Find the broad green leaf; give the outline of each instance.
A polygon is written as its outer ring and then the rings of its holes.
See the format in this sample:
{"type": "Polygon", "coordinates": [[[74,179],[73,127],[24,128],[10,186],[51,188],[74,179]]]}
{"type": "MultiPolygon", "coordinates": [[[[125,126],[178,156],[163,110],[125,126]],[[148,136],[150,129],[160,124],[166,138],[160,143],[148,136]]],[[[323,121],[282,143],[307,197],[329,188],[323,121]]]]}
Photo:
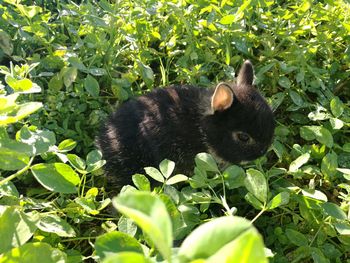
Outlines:
{"type": "Polygon", "coordinates": [[[147,177],[141,174],[136,174],[132,176],[132,180],[134,184],[139,190],[144,191],[150,191],[151,189],[150,182],[147,178],[147,177]]]}
{"type": "Polygon", "coordinates": [[[264,208],[264,204],[255,197],[252,193],[248,192],[245,196],[245,200],[250,203],[253,207],[259,210],[265,209],[264,208]]]}
{"type": "Polygon", "coordinates": [[[29,6],[20,4],[16,4],[16,6],[22,14],[31,19],[32,18],[38,14],[42,12],[42,8],[40,6],[32,5],[34,6],[29,6]]]}
{"type": "Polygon", "coordinates": [[[189,178],[186,176],[182,174],[178,174],[171,177],[171,178],[166,181],[167,186],[168,185],[172,185],[180,182],[187,181],[189,178]]]}
{"type": "Polygon", "coordinates": [[[310,158],[310,154],[308,153],[304,153],[295,160],[291,162],[291,163],[289,167],[289,172],[296,172],[300,167],[308,162],[310,158]]]}
{"type": "Polygon", "coordinates": [[[52,215],[46,215],[41,218],[37,225],[39,229],[45,232],[54,233],[62,237],[72,237],[76,236],[76,234],[73,228],[63,219],[56,215],[51,214],[52,215]]]}
{"type": "Polygon", "coordinates": [[[329,119],[332,129],[337,130],[341,129],[344,125],[344,122],[342,120],[335,118],[331,118],[329,119]]]}
{"type": "Polygon", "coordinates": [[[225,25],[232,24],[234,21],[235,23],[235,15],[227,15],[223,17],[222,17],[220,21],[221,24],[225,25]]]}
{"type": "MultiPolygon", "coordinates": [[[[0,186],[0,196],[8,196],[19,197],[19,193],[17,189],[14,184],[10,181],[9,181],[1,185],[0,186]]],[[[0,176],[0,181],[4,179],[4,178],[0,176]]]]}
{"type": "MultiPolygon", "coordinates": [[[[219,251],[226,245],[235,240],[238,239],[247,232],[254,228],[249,221],[243,218],[239,217],[228,216],[213,219],[213,220],[198,227],[186,237],[181,246],[179,250],[178,255],[185,261],[192,261],[196,259],[206,259],[213,255],[219,251]]],[[[250,247],[247,247],[248,252],[250,247]]]]}
{"type": "Polygon", "coordinates": [[[306,140],[311,140],[315,139],[321,143],[325,145],[329,148],[332,148],[333,144],[333,139],[332,135],[329,131],[329,130],[321,126],[304,126],[300,128],[300,136],[306,140]]]}
{"type": "Polygon", "coordinates": [[[95,242],[95,247],[96,253],[100,258],[102,260],[113,254],[123,252],[134,252],[142,254],[143,252],[142,248],[138,241],[134,238],[122,232],[114,231],[98,236],[95,242]]]}
{"type": "Polygon", "coordinates": [[[345,235],[349,236],[350,234],[350,227],[349,223],[335,223],[333,224],[337,231],[340,235],[345,235]]]}
{"type": "Polygon", "coordinates": [[[84,82],[84,86],[86,90],[90,95],[94,97],[98,97],[100,92],[100,87],[98,82],[95,78],[90,75],[89,75],[85,78],[84,82]]]}
{"type": "Polygon", "coordinates": [[[291,84],[291,82],[287,77],[283,76],[279,78],[278,83],[281,87],[288,89],[290,88],[291,84]]]}
{"type": "Polygon", "coordinates": [[[170,218],[164,203],[157,197],[148,192],[140,192],[136,191],[122,194],[113,199],[113,204],[117,209],[118,211],[134,220],[137,225],[148,235],[163,257],[167,260],[171,257],[172,235],[172,226],[170,218]]]}
{"type": "Polygon", "coordinates": [[[0,47],[6,55],[11,56],[13,51],[13,45],[11,41],[11,36],[4,31],[1,30],[0,33],[0,39],[1,39],[0,43],[0,47]]]}
{"type": "Polygon", "coordinates": [[[78,156],[74,154],[67,154],[67,157],[70,164],[75,168],[82,171],[85,170],[86,166],[86,164],[84,160],[78,156]]]}
{"type": "Polygon", "coordinates": [[[322,160],[321,165],[321,170],[323,174],[327,180],[332,180],[336,176],[338,165],[338,158],[336,153],[332,151],[333,152],[328,153],[322,160]]]}
{"type": "Polygon", "coordinates": [[[303,106],[304,102],[303,98],[295,91],[294,90],[290,90],[289,94],[291,98],[294,103],[295,104],[299,106],[303,106]]]}
{"type": "Polygon", "coordinates": [[[290,194],[287,192],[282,192],[273,197],[273,199],[268,203],[267,208],[271,210],[277,207],[288,204],[289,202],[290,194]]]}
{"type": "Polygon", "coordinates": [[[344,110],[344,105],[342,101],[337,97],[335,97],[331,100],[330,105],[331,111],[334,116],[335,117],[337,118],[341,116],[344,110]]]}
{"type": "Polygon", "coordinates": [[[119,231],[127,234],[130,236],[135,236],[135,235],[137,231],[137,226],[133,220],[129,218],[122,215],[119,219],[118,222],[118,229],[119,231]]]}
{"type": "Polygon", "coordinates": [[[120,253],[113,255],[110,256],[103,260],[102,263],[152,263],[153,261],[148,258],[146,258],[143,254],[134,252],[120,252],[120,253]]]}
{"type": "Polygon", "coordinates": [[[5,78],[6,83],[12,88],[14,92],[25,92],[30,90],[33,86],[33,84],[31,80],[27,78],[22,79],[18,79],[20,80],[14,78],[10,75],[7,75],[5,78]]]}
{"type": "Polygon", "coordinates": [[[175,167],[175,163],[173,161],[167,159],[163,160],[159,165],[159,168],[161,172],[165,178],[169,178],[169,177],[172,173],[173,172],[175,167]]]}
{"type": "Polygon", "coordinates": [[[236,165],[232,165],[225,169],[225,170],[223,173],[223,177],[225,181],[225,183],[229,190],[230,189],[234,189],[239,187],[244,186],[245,174],[244,170],[240,167],[236,165]]]}
{"type": "Polygon", "coordinates": [[[267,183],[265,176],[260,171],[253,169],[248,169],[246,172],[247,175],[245,181],[245,185],[248,191],[252,194],[259,200],[263,203],[266,203],[267,201],[268,186],[267,183]]]}
{"type": "Polygon", "coordinates": [[[287,228],[285,232],[285,233],[287,237],[290,241],[291,242],[297,246],[307,246],[308,244],[308,239],[305,237],[306,236],[298,231],[291,229],[287,228]]]}
{"type": "Polygon", "coordinates": [[[77,69],[74,67],[69,67],[67,68],[63,68],[61,72],[62,76],[63,76],[63,80],[64,84],[66,87],[67,88],[76,80],[77,76],[77,69]]]}
{"type": "Polygon", "coordinates": [[[31,127],[23,126],[19,132],[17,132],[16,136],[17,140],[18,140],[29,145],[32,145],[34,147],[35,151],[34,151],[36,155],[44,153],[48,151],[51,146],[55,145],[56,141],[55,133],[51,132],[52,131],[42,130],[32,129],[31,127]]]}
{"type": "Polygon", "coordinates": [[[94,150],[90,152],[89,152],[86,159],[87,168],[86,171],[90,173],[91,172],[95,171],[101,168],[106,162],[105,160],[101,160],[102,156],[102,153],[98,150],[94,150]]]}
{"type": "Polygon", "coordinates": [[[29,157],[27,154],[18,152],[2,147],[0,147],[0,169],[9,171],[18,170],[24,168],[29,162],[29,157]]]}
{"type": "MultiPolygon", "coordinates": [[[[0,231],[1,235],[0,242],[0,254],[5,252],[11,249],[11,248],[20,246],[26,243],[32,236],[37,228],[35,224],[37,219],[26,214],[19,210],[14,206],[10,206],[1,211],[0,218],[0,231]]],[[[4,257],[0,257],[0,263],[5,261],[1,261],[4,257]]]]}
{"type": "Polygon", "coordinates": [[[41,184],[47,189],[54,192],[65,193],[76,193],[77,191],[76,185],[80,184],[80,178],[69,165],[61,163],[53,163],[45,164],[37,164],[31,167],[31,170],[34,176],[40,184],[41,184]]]}
{"type": "Polygon", "coordinates": [[[8,252],[4,253],[0,259],[0,263],[32,263],[36,262],[55,263],[62,263],[67,262],[67,258],[66,254],[58,249],[52,248],[49,244],[42,242],[36,242],[34,243],[27,243],[20,247],[14,248],[8,252]]]}
{"type": "Polygon", "coordinates": [[[137,66],[139,73],[141,76],[146,85],[149,87],[153,84],[154,80],[154,74],[152,69],[148,66],[141,62],[142,61],[137,60],[137,66]]]}
{"type": "Polygon", "coordinates": [[[78,197],[73,201],[78,204],[88,213],[92,215],[96,215],[100,213],[99,212],[96,207],[95,202],[89,198],[83,197],[78,197]]]}
{"type": "Polygon", "coordinates": [[[216,163],[214,159],[210,154],[206,153],[200,153],[196,155],[195,160],[196,166],[200,169],[204,170],[205,171],[219,172],[219,170],[216,163]]]}
{"type": "Polygon", "coordinates": [[[333,203],[327,202],[321,205],[325,212],[330,216],[334,218],[342,220],[346,220],[347,218],[347,217],[344,211],[337,205],[333,203]]]}
{"type": "Polygon", "coordinates": [[[345,143],[343,146],[343,150],[346,152],[350,152],[350,143],[345,143]]]}
{"type": "Polygon", "coordinates": [[[268,261],[265,255],[264,248],[264,244],[261,236],[256,229],[255,230],[253,227],[243,233],[238,237],[229,243],[224,246],[213,255],[208,258],[206,262],[211,263],[225,262],[229,262],[252,263],[250,262],[259,263],[267,263],[268,261]]]}
{"type": "Polygon", "coordinates": [[[302,194],[305,196],[318,200],[322,201],[327,202],[328,200],[327,196],[325,194],[318,190],[304,189],[302,189],[302,194]]]}
{"type": "MultiPolygon", "coordinates": [[[[18,122],[19,121],[38,110],[43,106],[43,104],[39,102],[26,102],[28,103],[19,104],[11,111],[7,112],[7,114],[0,116],[0,126],[4,126],[9,124],[18,122]]],[[[1,105],[0,108],[1,110],[1,105]]]]}
{"type": "Polygon", "coordinates": [[[76,147],[77,143],[77,142],[71,139],[67,139],[63,141],[58,145],[58,150],[62,152],[67,152],[72,150],[76,147]]]}
{"type": "Polygon", "coordinates": [[[155,180],[162,183],[165,181],[163,176],[159,170],[153,167],[145,167],[144,169],[147,175],[148,175],[155,180]]]}

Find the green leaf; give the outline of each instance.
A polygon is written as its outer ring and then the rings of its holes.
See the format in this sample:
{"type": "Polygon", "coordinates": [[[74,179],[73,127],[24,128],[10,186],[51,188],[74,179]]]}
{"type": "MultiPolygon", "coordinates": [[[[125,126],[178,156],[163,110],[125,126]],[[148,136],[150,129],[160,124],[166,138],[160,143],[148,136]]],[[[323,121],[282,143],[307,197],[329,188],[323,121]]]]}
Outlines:
{"type": "Polygon", "coordinates": [[[58,145],[58,150],[61,152],[67,152],[72,150],[76,147],[77,143],[77,142],[71,139],[67,139],[63,141],[58,145]]]}
{"type": "Polygon", "coordinates": [[[153,85],[154,79],[154,74],[152,69],[148,66],[141,62],[142,61],[137,60],[137,67],[141,76],[143,80],[147,86],[147,87],[151,87],[153,85]]]}
{"type": "Polygon", "coordinates": [[[350,152],[350,143],[345,143],[343,146],[343,151],[348,152],[350,152]]]}
{"type": "Polygon", "coordinates": [[[55,133],[51,132],[52,131],[41,130],[35,129],[37,128],[32,129],[32,127],[23,126],[19,132],[16,135],[17,140],[18,140],[29,145],[33,146],[35,150],[35,155],[38,155],[47,152],[51,146],[55,145],[56,141],[55,133]]]}
{"type": "Polygon", "coordinates": [[[350,234],[350,225],[347,223],[335,223],[333,224],[336,229],[340,235],[345,235],[349,236],[350,234]]]}
{"type": "Polygon", "coordinates": [[[206,171],[219,172],[219,170],[216,163],[214,159],[210,154],[206,153],[200,153],[196,155],[195,160],[196,166],[200,169],[206,171]]]}
{"type": "Polygon", "coordinates": [[[56,215],[46,215],[42,217],[37,225],[39,229],[45,232],[54,233],[62,237],[72,237],[76,236],[76,234],[73,228],[63,219],[56,215]]]}
{"type": "Polygon", "coordinates": [[[135,236],[135,235],[137,231],[137,227],[133,220],[129,218],[122,215],[119,219],[118,224],[118,229],[119,231],[127,234],[130,236],[135,236]]]}
{"type": "Polygon", "coordinates": [[[279,78],[278,83],[280,86],[285,88],[288,89],[290,88],[291,84],[290,80],[286,77],[284,76],[283,76],[279,78]]]}
{"type": "Polygon", "coordinates": [[[0,259],[0,263],[26,263],[43,262],[48,263],[67,262],[67,255],[58,249],[52,248],[49,244],[42,242],[36,242],[34,243],[28,243],[20,247],[14,248],[6,253],[4,253],[0,259]]]}
{"type": "MultiPolygon", "coordinates": [[[[248,220],[238,217],[227,216],[225,217],[216,218],[196,228],[183,242],[178,253],[179,257],[183,259],[184,262],[188,262],[197,259],[207,259],[213,256],[213,259],[217,259],[220,255],[224,258],[231,258],[235,255],[240,256],[240,252],[235,249],[240,250],[244,239],[250,239],[250,234],[253,230],[254,236],[258,235],[256,231],[248,220]],[[235,250],[227,248],[230,247],[235,250]]],[[[252,259],[256,255],[262,255],[260,249],[263,251],[263,245],[260,235],[259,238],[252,240],[251,244],[246,246],[246,256],[252,259]],[[251,251],[252,246],[257,248],[256,254],[251,251]]],[[[231,262],[224,260],[220,260],[216,262],[231,262]]]]}
{"type": "Polygon", "coordinates": [[[172,185],[180,182],[187,181],[189,178],[186,176],[182,174],[178,174],[171,177],[171,178],[166,181],[166,185],[172,185]]]}
{"type": "Polygon", "coordinates": [[[322,207],[327,214],[332,217],[338,219],[342,220],[346,220],[347,218],[347,217],[344,211],[337,205],[333,203],[327,202],[320,205],[322,206],[322,207]]]}
{"type": "Polygon", "coordinates": [[[260,171],[253,169],[248,169],[246,172],[247,175],[245,181],[245,185],[248,191],[252,194],[259,200],[263,203],[266,203],[267,201],[268,186],[267,183],[265,176],[260,171]]]}
{"type": "Polygon", "coordinates": [[[344,125],[344,122],[342,120],[335,118],[331,118],[329,119],[332,129],[337,130],[341,129],[344,125]]]}
{"type": "Polygon", "coordinates": [[[235,15],[225,15],[227,16],[223,16],[220,21],[221,24],[225,25],[232,24],[234,21],[235,23],[235,15]]]}
{"type": "Polygon", "coordinates": [[[75,168],[79,170],[84,171],[86,167],[86,164],[84,160],[78,156],[74,154],[67,154],[67,158],[70,164],[75,168]]]}
{"type": "Polygon", "coordinates": [[[165,178],[169,178],[169,177],[172,173],[173,172],[175,167],[175,163],[174,162],[167,159],[164,159],[159,165],[160,170],[163,175],[165,178]]]}
{"type": "Polygon", "coordinates": [[[0,39],[1,39],[0,43],[0,47],[6,55],[11,56],[13,51],[13,45],[11,41],[11,36],[4,31],[0,31],[0,39]]]}
{"type": "Polygon", "coordinates": [[[271,210],[277,207],[288,204],[289,202],[290,194],[287,192],[282,192],[278,194],[268,203],[268,205],[267,206],[269,210],[271,210]]]}
{"type": "Polygon", "coordinates": [[[76,193],[77,191],[76,185],[80,184],[80,179],[78,175],[74,171],[71,167],[66,164],[60,163],[52,163],[48,164],[37,164],[31,167],[32,172],[37,181],[47,189],[54,192],[65,193],[76,193]]]}
{"type": "Polygon", "coordinates": [[[92,150],[92,151],[88,153],[86,160],[87,167],[86,171],[89,173],[97,170],[101,168],[106,162],[105,160],[101,160],[102,156],[102,153],[98,150],[92,150]]]}
{"type": "Polygon", "coordinates": [[[308,244],[308,240],[305,236],[305,235],[295,230],[287,228],[285,232],[285,233],[287,237],[290,241],[292,243],[300,247],[309,245],[308,244]]]}
{"type": "Polygon", "coordinates": [[[63,77],[63,81],[66,88],[70,87],[73,82],[75,82],[75,81],[77,77],[77,69],[74,67],[70,67],[66,68],[63,68],[61,72],[61,73],[63,77]]]}
{"type": "Polygon", "coordinates": [[[252,263],[250,262],[259,263],[268,263],[268,260],[265,255],[264,248],[264,244],[261,236],[255,228],[251,228],[229,243],[223,247],[213,255],[206,260],[206,262],[211,263],[225,262],[229,262],[252,263]]]}
{"type": "Polygon", "coordinates": [[[304,153],[295,160],[291,162],[290,166],[289,167],[289,172],[297,172],[300,167],[308,162],[310,158],[310,154],[308,153],[304,153]]]}
{"type": "Polygon", "coordinates": [[[89,75],[85,78],[84,82],[84,86],[87,91],[90,95],[94,97],[98,97],[100,92],[100,87],[98,82],[95,78],[90,75],[89,75]]]}
{"type": "Polygon", "coordinates": [[[245,196],[245,200],[249,203],[255,208],[258,210],[260,210],[264,209],[264,204],[260,201],[252,194],[249,191],[245,196]]]}
{"type": "MultiPolygon", "coordinates": [[[[15,206],[6,207],[6,208],[0,212],[0,231],[1,235],[0,242],[0,254],[5,252],[11,249],[11,248],[20,246],[26,243],[32,236],[37,228],[35,224],[37,219],[26,214],[18,210],[15,206]]],[[[0,262],[6,262],[2,261],[4,257],[0,257],[0,262]]]]}
{"type": "Polygon", "coordinates": [[[164,181],[165,181],[163,176],[161,172],[157,169],[153,167],[145,167],[144,169],[147,175],[148,175],[155,180],[159,182],[164,183],[164,181]]]}
{"type": "Polygon", "coordinates": [[[134,220],[137,225],[147,234],[164,258],[164,259],[169,260],[171,255],[172,237],[172,226],[170,217],[164,204],[158,197],[151,194],[152,193],[135,191],[122,194],[113,199],[113,204],[117,209],[118,211],[134,220]]]}
{"type": "MultiPolygon", "coordinates": [[[[1,116],[0,121],[0,126],[9,125],[7,124],[15,123],[23,119],[29,115],[40,109],[43,105],[42,103],[38,102],[29,102],[21,104],[16,104],[16,105],[12,110],[7,112],[1,116]]],[[[0,110],[2,107],[2,105],[0,105],[0,110]]]]}
{"type": "Polygon", "coordinates": [[[143,255],[144,254],[133,252],[120,252],[120,253],[113,255],[110,256],[103,260],[102,263],[152,263],[154,262],[147,258],[143,255]]]}
{"type": "Polygon", "coordinates": [[[95,242],[95,247],[96,253],[100,258],[102,260],[113,254],[123,252],[134,252],[142,254],[143,251],[141,246],[136,239],[124,233],[116,231],[114,231],[98,236],[95,242]]]}
{"type": "Polygon", "coordinates": [[[150,182],[147,178],[147,177],[141,174],[136,174],[132,176],[132,180],[134,184],[139,190],[144,191],[150,191],[151,189],[150,182]]]}
{"type": "Polygon", "coordinates": [[[225,183],[228,188],[229,189],[233,189],[238,188],[242,186],[244,186],[245,174],[244,170],[240,167],[236,165],[232,165],[225,169],[225,170],[223,173],[223,177],[225,181],[225,183]]]}
{"type": "Polygon", "coordinates": [[[336,97],[331,100],[330,105],[331,111],[334,116],[334,117],[338,118],[339,117],[343,114],[344,109],[344,105],[342,101],[337,97],[336,97]]]}
{"type": "Polygon", "coordinates": [[[29,163],[29,159],[31,155],[29,152],[33,150],[26,144],[12,140],[6,140],[6,139],[0,141],[0,169],[7,171],[9,171],[18,170],[23,168],[29,163]],[[22,146],[22,152],[21,150],[20,146],[21,148],[22,146]]]}
{"type": "Polygon", "coordinates": [[[332,151],[325,156],[323,158],[321,164],[321,169],[322,173],[325,177],[328,180],[332,180],[336,176],[338,165],[338,158],[336,153],[332,151]]]}
{"type": "Polygon", "coordinates": [[[316,140],[323,144],[330,148],[332,148],[333,144],[333,139],[332,135],[329,131],[329,130],[323,127],[319,126],[304,126],[300,128],[300,136],[306,140],[309,140],[318,139],[316,140]]]}

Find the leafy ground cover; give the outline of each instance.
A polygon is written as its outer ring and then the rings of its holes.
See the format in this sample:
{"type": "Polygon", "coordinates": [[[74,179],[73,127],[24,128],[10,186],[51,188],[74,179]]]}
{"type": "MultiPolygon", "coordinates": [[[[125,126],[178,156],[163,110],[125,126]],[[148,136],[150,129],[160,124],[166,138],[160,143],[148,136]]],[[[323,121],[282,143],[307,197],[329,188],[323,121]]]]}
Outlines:
{"type": "Polygon", "coordinates": [[[233,262],[350,262],[350,142],[349,137],[350,115],[350,5],[345,1],[227,1],[83,1],[79,3],[68,1],[26,1],[4,0],[0,5],[0,262],[79,262],[83,261],[128,262],[233,262]],[[250,59],[256,67],[256,83],[273,108],[277,122],[274,141],[267,155],[244,166],[233,165],[221,171],[211,155],[200,153],[194,161],[197,166],[192,174],[173,174],[175,163],[166,159],[157,168],[146,168],[144,174],[133,175],[134,186],[123,187],[123,193],[114,198],[104,190],[103,157],[94,147],[94,137],[105,116],[121,102],[155,88],[175,83],[189,83],[206,87],[226,79],[231,80],[244,59],[250,59]],[[151,188],[151,182],[157,180],[160,187],[151,188]],[[120,214],[111,211],[113,205],[120,214]]]}

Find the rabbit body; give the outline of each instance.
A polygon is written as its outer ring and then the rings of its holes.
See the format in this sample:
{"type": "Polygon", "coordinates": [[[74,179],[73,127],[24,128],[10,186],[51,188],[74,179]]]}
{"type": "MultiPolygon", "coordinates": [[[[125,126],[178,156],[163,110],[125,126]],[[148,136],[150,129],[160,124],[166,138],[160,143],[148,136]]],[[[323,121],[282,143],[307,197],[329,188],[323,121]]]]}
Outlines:
{"type": "Polygon", "coordinates": [[[97,139],[97,144],[107,162],[105,168],[110,187],[118,187],[131,183],[131,176],[136,173],[143,173],[143,167],[150,166],[157,166],[165,158],[175,161],[178,171],[189,172],[193,169],[195,155],[200,152],[208,152],[227,162],[236,163],[255,159],[264,154],[271,143],[274,129],[274,120],[272,111],[264,99],[252,85],[253,79],[253,68],[250,62],[246,61],[242,67],[238,76],[236,84],[220,83],[214,89],[200,88],[187,85],[173,86],[163,89],[156,89],[145,95],[126,102],[106,120],[97,139]]]}

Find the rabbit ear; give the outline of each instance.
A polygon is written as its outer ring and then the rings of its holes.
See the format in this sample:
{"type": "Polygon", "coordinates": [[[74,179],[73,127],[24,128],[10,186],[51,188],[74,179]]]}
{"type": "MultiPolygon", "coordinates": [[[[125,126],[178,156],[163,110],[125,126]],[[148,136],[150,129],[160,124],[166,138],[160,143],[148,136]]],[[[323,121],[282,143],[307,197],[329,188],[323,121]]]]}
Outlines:
{"type": "Polygon", "coordinates": [[[239,72],[237,79],[237,84],[238,86],[243,85],[252,85],[254,77],[254,71],[252,63],[248,60],[246,60],[242,66],[239,72]]]}
{"type": "Polygon", "coordinates": [[[223,111],[227,109],[232,105],[233,99],[233,92],[229,85],[225,83],[219,83],[216,87],[213,95],[211,101],[211,107],[214,112],[219,111],[223,111]]]}

